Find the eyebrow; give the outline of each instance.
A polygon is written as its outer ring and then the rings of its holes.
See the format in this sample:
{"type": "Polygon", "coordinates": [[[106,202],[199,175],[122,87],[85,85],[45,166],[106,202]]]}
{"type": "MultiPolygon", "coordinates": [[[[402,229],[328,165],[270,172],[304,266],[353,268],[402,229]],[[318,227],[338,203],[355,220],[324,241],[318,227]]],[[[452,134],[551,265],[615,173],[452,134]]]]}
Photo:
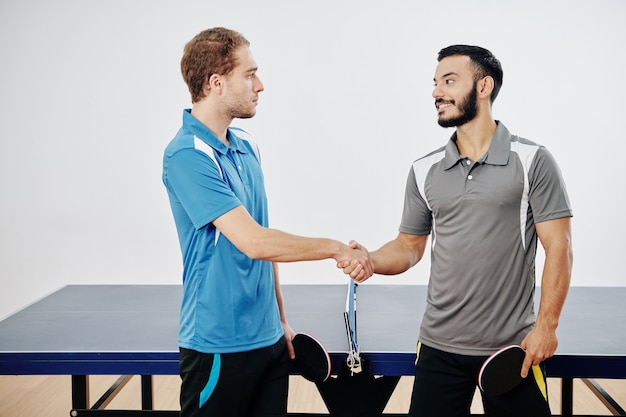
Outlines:
{"type": "MultiPolygon", "coordinates": [[[[458,76],[458,74],[454,72],[449,72],[445,74],[440,77],[441,79],[446,78],[453,75],[458,76]]],[[[434,79],[432,80],[436,82],[437,80],[436,78],[432,78],[434,79]]]]}

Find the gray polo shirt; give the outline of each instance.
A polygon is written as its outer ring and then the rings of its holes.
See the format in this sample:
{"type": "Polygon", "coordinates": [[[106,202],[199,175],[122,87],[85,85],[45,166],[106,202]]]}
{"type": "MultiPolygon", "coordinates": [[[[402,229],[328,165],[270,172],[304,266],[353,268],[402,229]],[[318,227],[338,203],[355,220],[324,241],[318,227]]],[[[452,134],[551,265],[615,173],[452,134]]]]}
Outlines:
{"type": "Polygon", "coordinates": [[[542,146],[510,134],[503,123],[499,122],[487,153],[476,163],[459,154],[456,144],[456,132],[445,146],[414,162],[408,177],[400,232],[420,235],[431,234],[431,272],[428,288],[427,305],[420,332],[420,342],[443,351],[468,355],[486,355],[507,344],[520,343],[535,323],[533,300],[535,281],[535,257],[537,246],[536,223],[573,215],[560,170],[551,154],[542,146]]]}

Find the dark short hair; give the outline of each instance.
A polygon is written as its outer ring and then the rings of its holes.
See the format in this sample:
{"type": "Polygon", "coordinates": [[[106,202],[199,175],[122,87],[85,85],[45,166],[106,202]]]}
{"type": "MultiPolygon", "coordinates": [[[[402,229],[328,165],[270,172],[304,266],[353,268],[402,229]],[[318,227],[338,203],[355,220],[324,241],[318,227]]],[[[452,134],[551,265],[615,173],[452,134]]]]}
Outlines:
{"type": "Polygon", "coordinates": [[[247,47],[251,44],[243,35],[233,30],[221,27],[216,27],[202,31],[186,44],[181,61],[181,71],[194,103],[204,98],[204,86],[212,74],[228,75],[237,64],[234,51],[241,46],[247,47]]]}
{"type": "Polygon", "coordinates": [[[475,69],[475,82],[486,76],[491,76],[494,81],[494,87],[490,97],[491,104],[495,100],[499,92],[503,82],[503,71],[500,61],[488,50],[479,46],[463,45],[451,45],[439,51],[437,60],[440,61],[448,56],[459,55],[468,56],[475,69]]]}

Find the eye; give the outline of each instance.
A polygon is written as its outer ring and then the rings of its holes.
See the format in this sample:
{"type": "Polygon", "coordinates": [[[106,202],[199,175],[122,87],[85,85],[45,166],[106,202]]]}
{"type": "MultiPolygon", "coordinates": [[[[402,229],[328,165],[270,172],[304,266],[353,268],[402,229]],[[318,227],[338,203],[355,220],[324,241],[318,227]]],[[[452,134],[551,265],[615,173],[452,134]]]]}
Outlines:
{"type": "Polygon", "coordinates": [[[446,79],[445,82],[446,84],[450,84],[454,83],[454,80],[450,79],[446,79]]]}

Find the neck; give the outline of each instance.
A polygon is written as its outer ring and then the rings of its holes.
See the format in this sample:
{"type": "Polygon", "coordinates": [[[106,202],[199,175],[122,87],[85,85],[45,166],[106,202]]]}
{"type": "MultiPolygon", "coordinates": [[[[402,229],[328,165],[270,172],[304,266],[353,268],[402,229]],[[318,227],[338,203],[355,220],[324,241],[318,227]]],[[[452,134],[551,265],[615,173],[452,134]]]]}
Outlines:
{"type": "Polygon", "coordinates": [[[497,125],[494,119],[490,115],[487,117],[482,117],[478,116],[471,121],[457,128],[457,139],[456,143],[460,155],[466,156],[475,162],[482,157],[487,151],[495,133],[497,125]]]}
{"type": "Polygon", "coordinates": [[[191,114],[203,124],[221,141],[228,146],[229,142],[227,136],[227,129],[233,119],[225,116],[218,111],[216,109],[210,102],[204,100],[199,102],[194,103],[192,107],[191,114]]]}

